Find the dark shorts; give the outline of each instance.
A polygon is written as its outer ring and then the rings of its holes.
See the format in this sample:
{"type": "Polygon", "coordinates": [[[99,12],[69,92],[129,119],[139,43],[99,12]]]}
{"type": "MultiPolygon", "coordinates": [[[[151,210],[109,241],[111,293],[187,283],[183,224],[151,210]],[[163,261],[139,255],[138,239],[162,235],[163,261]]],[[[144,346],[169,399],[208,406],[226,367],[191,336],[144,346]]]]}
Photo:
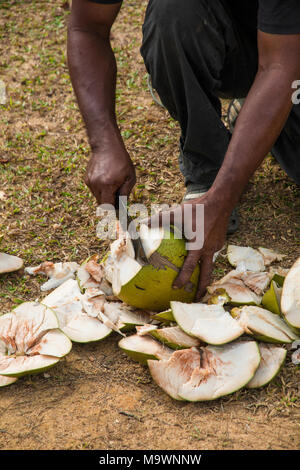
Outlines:
{"type": "MultiPolygon", "coordinates": [[[[230,135],[221,119],[221,107],[220,98],[238,98],[245,97],[251,87],[257,72],[258,57],[256,33],[256,29],[246,29],[223,5],[221,0],[185,0],[184,7],[182,0],[149,0],[143,30],[143,42],[141,50],[147,70],[151,76],[153,86],[157,91],[163,103],[173,118],[179,121],[181,128],[180,151],[180,167],[187,182],[211,185],[221,166],[228,146],[230,135]]],[[[289,176],[300,186],[300,105],[294,105],[286,124],[271,152],[289,176]]]]}

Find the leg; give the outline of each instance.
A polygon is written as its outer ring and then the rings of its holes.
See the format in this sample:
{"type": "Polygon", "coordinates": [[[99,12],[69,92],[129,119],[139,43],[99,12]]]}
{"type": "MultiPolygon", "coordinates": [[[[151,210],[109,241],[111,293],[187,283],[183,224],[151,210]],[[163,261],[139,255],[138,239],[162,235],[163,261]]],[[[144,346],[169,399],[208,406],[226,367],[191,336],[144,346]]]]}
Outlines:
{"type": "Polygon", "coordinates": [[[280,165],[293,180],[300,186],[300,104],[293,106],[291,113],[282,132],[276,142],[271,152],[280,165]]]}
{"type": "Polygon", "coordinates": [[[183,0],[149,0],[143,31],[143,43],[141,51],[154,87],[158,92],[163,103],[173,118],[179,121],[181,128],[181,150],[180,167],[185,177],[185,183],[199,183],[207,187],[211,185],[221,165],[227,149],[230,135],[221,120],[221,105],[218,96],[245,96],[253,81],[256,71],[257,52],[254,45],[254,57],[248,58],[237,30],[233,26],[233,21],[219,0],[186,0],[183,7],[183,0]]]}

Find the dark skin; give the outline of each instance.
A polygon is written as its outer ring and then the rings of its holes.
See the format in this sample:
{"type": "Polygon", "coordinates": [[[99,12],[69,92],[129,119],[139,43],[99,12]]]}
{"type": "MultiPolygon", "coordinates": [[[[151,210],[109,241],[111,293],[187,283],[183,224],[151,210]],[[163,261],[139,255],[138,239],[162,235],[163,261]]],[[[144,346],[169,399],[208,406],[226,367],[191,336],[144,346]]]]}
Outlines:
{"type": "MultiPolygon", "coordinates": [[[[192,205],[193,213],[197,204],[203,204],[205,213],[204,244],[202,249],[189,251],[182,269],[174,284],[174,288],[179,288],[187,283],[197,263],[201,262],[201,274],[197,297],[197,301],[201,298],[210,281],[213,264],[213,254],[224,246],[229,217],[254,171],[258,168],[278,137],[285,124],[292,107],[292,83],[300,77],[300,35],[281,35],[269,34],[258,31],[259,67],[255,80],[236,123],[235,129],[222,166],[211,189],[200,199],[196,199],[186,203],[192,205]]],[[[85,121],[92,150],[92,155],[87,168],[85,181],[96,198],[99,204],[106,203],[114,204],[117,190],[122,195],[129,195],[135,183],[135,171],[129,155],[126,150],[116,122],[115,103],[116,62],[109,41],[110,29],[118,14],[121,4],[107,5],[94,4],[84,0],[73,0],[72,11],[68,31],[68,61],[72,81],[82,115],[85,121]]],[[[171,212],[171,223],[176,217],[176,212],[183,212],[183,205],[171,212]]],[[[150,221],[161,224],[162,215],[158,214],[150,221]]],[[[192,220],[188,222],[195,228],[195,216],[192,220]]]]}
{"type": "Polygon", "coordinates": [[[110,45],[109,37],[111,27],[119,11],[121,4],[105,5],[99,5],[83,0],[74,0],[68,28],[68,61],[71,78],[81,112],[85,121],[92,151],[92,155],[86,171],[85,181],[99,204],[106,203],[115,204],[115,194],[119,190],[120,195],[129,195],[136,181],[134,166],[123,142],[116,120],[115,109],[116,71],[116,61],[110,45]]]}

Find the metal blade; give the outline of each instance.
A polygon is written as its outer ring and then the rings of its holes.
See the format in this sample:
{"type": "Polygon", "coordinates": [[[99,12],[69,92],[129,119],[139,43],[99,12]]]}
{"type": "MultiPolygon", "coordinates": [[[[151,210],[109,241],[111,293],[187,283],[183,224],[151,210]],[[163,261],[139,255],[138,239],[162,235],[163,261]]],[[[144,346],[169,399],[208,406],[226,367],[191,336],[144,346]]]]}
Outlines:
{"type": "Polygon", "coordinates": [[[134,220],[129,216],[127,209],[124,199],[117,194],[116,199],[116,214],[119,220],[122,229],[125,233],[127,231],[129,234],[134,248],[136,260],[142,264],[149,264],[148,260],[145,253],[140,237],[136,238],[136,224],[134,220]]]}

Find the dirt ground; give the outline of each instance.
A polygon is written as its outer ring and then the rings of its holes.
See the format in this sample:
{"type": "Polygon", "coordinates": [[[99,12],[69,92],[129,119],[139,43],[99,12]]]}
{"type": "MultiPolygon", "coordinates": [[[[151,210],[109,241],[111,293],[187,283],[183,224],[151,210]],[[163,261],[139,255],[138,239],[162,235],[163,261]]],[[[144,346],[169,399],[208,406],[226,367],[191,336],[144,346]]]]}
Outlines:
{"type": "MultiPolygon", "coordinates": [[[[118,350],[118,335],[113,335],[103,342],[87,345],[74,345],[71,354],[46,374],[24,378],[15,384],[0,391],[0,449],[300,449],[300,370],[292,364],[289,352],[286,366],[272,384],[259,391],[242,391],[215,402],[195,404],[175,402],[160,390],[152,381],[146,367],[133,363],[118,350]]],[[[0,110],[0,250],[22,256],[27,265],[35,265],[44,260],[84,260],[88,255],[106,250],[107,243],[96,238],[96,204],[82,181],[89,154],[88,142],[72,91],[66,64],[66,22],[69,12],[62,0],[13,0],[0,3],[0,77],[7,84],[8,102],[0,110]]],[[[133,202],[170,204],[181,200],[184,189],[177,163],[179,128],[163,109],[154,104],[147,89],[146,74],[140,54],[141,27],[146,1],[129,0],[124,3],[118,22],[113,29],[113,44],[116,52],[119,72],[117,98],[118,118],[127,147],[136,165],[138,182],[132,198],[133,202]]],[[[299,238],[299,191],[271,157],[267,157],[250,182],[240,204],[241,228],[229,241],[236,244],[274,248],[288,255],[283,266],[288,266],[300,255],[299,238]]],[[[41,298],[39,287],[42,279],[30,278],[21,272],[0,278],[0,312],[5,313],[22,301],[41,298]]],[[[221,276],[229,267],[223,259],[216,264],[214,276],[221,276]]]]}

